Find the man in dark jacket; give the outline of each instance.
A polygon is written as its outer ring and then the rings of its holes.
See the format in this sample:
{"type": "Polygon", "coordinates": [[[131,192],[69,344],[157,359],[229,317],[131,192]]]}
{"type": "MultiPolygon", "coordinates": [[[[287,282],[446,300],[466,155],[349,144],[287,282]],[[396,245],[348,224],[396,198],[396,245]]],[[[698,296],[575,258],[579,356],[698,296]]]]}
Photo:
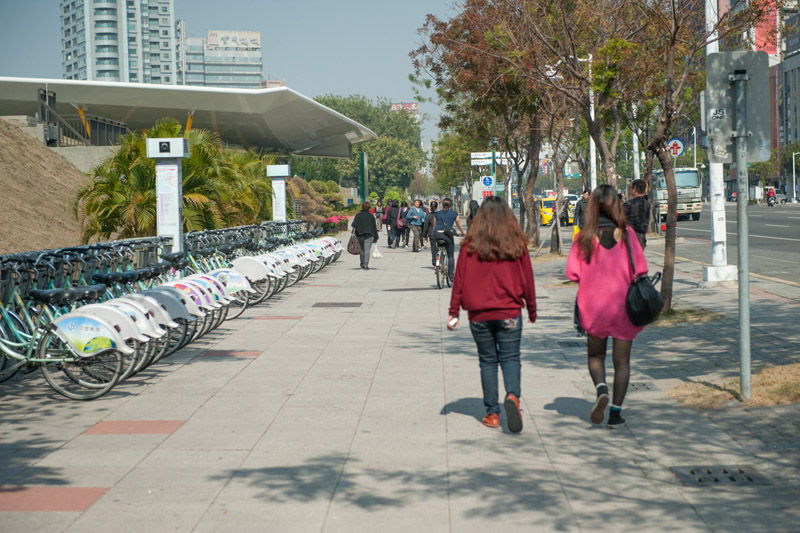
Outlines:
{"type": "Polygon", "coordinates": [[[584,225],[585,221],[585,217],[586,207],[587,206],[591,191],[586,187],[583,192],[583,196],[576,204],[573,216],[573,223],[578,226],[578,228],[582,229],[584,225]]]}
{"type": "Polygon", "coordinates": [[[369,270],[369,260],[371,256],[371,249],[373,242],[377,242],[379,236],[375,217],[369,211],[371,206],[369,201],[365,201],[362,205],[362,210],[354,218],[352,225],[361,246],[360,260],[362,269],[369,270]]]}
{"type": "Polygon", "coordinates": [[[632,199],[624,203],[624,210],[628,224],[633,228],[642,247],[644,249],[646,245],[646,235],[649,225],[651,206],[649,202],[645,197],[646,189],[646,185],[643,180],[637,179],[632,182],[631,187],[632,199]]]}

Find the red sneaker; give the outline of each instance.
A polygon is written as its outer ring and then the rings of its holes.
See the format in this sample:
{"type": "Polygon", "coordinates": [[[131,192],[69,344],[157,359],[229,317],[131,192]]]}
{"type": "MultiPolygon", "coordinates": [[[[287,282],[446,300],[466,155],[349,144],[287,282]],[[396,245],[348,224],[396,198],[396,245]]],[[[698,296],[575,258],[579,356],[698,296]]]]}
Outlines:
{"type": "Polygon", "coordinates": [[[523,426],[522,418],[519,406],[519,400],[513,393],[508,393],[505,399],[504,405],[506,412],[508,427],[510,432],[519,432],[522,430],[523,426]]]}
{"type": "Polygon", "coordinates": [[[500,425],[500,419],[499,414],[488,414],[483,418],[482,423],[486,426],[492,428],[498,428],[500,425]]]}

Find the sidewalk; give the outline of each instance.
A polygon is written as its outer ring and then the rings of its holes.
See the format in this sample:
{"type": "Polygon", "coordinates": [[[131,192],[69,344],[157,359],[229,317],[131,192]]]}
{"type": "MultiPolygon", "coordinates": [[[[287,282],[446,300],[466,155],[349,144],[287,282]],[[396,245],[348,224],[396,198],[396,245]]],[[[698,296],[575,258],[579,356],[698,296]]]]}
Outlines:
{"type": "MultiPolygon", "coordinates": [[[[237,319],[97,401],[81,403],[58,399],[36,375],[0,387],[4,407],[0,420],[0,528],[4,531],[286,531],[479,532],[514,529],[529,531],[792,531],[800,519],[800,410],[797,405],[755,409],[737,407],[701,414],[679,406],[662,391],[680,382],[711,372],[726,376],[738,374],[736,290],[703,291],[693,265],[680,264],[675,283],[676,307],[700,305],[725,313],[729,319],[677,329],[647,328],[633,345],[632,385],[625,403],[626,428],[610,430],[588,423],[594,392],[586,367],[585,342],[575,336],[571,319],[576,287],[562,283],[565,260],[534,264],[540,320],[523,328],[522,405],[525,427],[521,434],[485,428],[475,345],[464,320],[454,333],[444,328],[450,290],[437,290],[428,252],[383,249],[384,257],[362,272],[355,256],[343,255],[340,261],[237,319]],[[669,466],[748,465],[766,477],[770,485],[712,483],[703,489],[683,486],[669,466]],[[314,307],[318,303],[343,303],[354,307],[314,307]]],[[[794,292],[782,300],[766,290],[753,296],[753,363],[800,361],[794,292]]],[[[649,252],[652,269],[661,258],[649,252]]]]}

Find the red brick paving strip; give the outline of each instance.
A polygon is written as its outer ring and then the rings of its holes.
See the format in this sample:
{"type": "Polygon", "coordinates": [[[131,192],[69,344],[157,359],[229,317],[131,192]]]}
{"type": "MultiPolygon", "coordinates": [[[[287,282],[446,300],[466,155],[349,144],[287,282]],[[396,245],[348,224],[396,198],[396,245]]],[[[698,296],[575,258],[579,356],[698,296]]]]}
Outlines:
{"type": "Polygon", "coordinates": [[[84,432],[84,434],[105,435],[140,434],[172,434],[186,422],[182,420],[116,420],[112,421],[102,421],[96,424],[84,432]]]}
{"type": "Polygon", "coordinates": [[[199,355],[199,357],[256,357],[261,355],[262,351],[252,351],[230,350],[209,350],[199,355]]]}
{"type": "Polygon", "coordinates": [[[108,491],[109,487],[0,487],[0,511],[21,511],[25,512],[40,511],[81,512],[87,510],[101,497],[108,491]]]}

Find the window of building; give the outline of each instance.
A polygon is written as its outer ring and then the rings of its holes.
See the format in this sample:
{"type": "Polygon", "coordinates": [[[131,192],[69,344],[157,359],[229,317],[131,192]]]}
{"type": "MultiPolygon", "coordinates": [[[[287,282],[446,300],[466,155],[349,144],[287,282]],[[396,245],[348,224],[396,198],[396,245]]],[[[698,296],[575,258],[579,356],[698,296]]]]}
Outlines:
{"type": "Polygon", "coordinates": [[[169,37],[169,30],[165,29],[162,29],[161,32],[161,36],[165,37],[169,37]]]}
{"type": "Polygon", "coordinates": [[[129,76],[131,80],[137,80],[138,78],[138,73],[136,72],[130,72],[129,76]]]}
{"type": "Polygon", "coordinates": [[[96,52],[99,53],[118,53],[118,46],[102,45],[98,45],[96,48],[96,52]]]}
{"type": "Polygon", "coordinates": [[[169,26],[169,19],[167,18],[163,18],[163,16],[160,20],[160,24],[163,26],[169,26]]]}
{"type": "Polygon", "coordinates": [[[163,79],[164,83],[170,83],[171,81],[170,77],[169,76],[165,76],[163,79]]]}
{"type": "Polygon", "coordinates": [[[161,58],[164,60],[168,60],[170,59],[170,55],[169,52],[165,52],[161,54],[161,58]]]}
{"type": "Polygon", "coordinates": [[[95,27],[100,28],[117,28],[117,22],[115,21],[100,21],[95,24],[95,27]]]}

